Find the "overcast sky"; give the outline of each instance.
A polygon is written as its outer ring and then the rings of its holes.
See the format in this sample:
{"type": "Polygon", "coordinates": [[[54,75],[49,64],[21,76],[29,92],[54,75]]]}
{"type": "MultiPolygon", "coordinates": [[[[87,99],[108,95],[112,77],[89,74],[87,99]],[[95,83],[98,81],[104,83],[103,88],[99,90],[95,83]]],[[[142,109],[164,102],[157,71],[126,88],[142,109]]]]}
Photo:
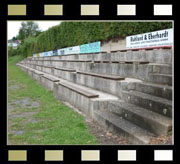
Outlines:
{"type": "MultiPolygon", "coordinates": [[[[22,21],[8,21],[8,40],[17,35],[19,31],[19,29],[21,26],[22,21]]],[[[44,31],[48,29],[48,28],[59,24],[61,24],[59,23],[63,21],[33,21],[39,24],[39,26],[40,30],[44,31]]]]}

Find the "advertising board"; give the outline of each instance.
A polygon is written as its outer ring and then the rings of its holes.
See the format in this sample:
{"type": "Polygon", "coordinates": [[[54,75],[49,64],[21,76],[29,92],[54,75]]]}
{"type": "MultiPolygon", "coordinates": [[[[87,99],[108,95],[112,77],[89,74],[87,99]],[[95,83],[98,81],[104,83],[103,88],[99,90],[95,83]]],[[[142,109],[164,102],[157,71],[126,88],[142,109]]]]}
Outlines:
{"type": "Polygon", "coordinates": [[[80,45],[80,53],[96,53],[101,51],[101,42],[99,41],[97,42],[95,42],[87,44],[80,45]]]}
{"type": "Polygon", "coordinates": [[[58,55],[62,55],[75,54],[79,54],[80,52],[80,46],[76,46],[72,47],[64,48],[62,49],[58,49],[58,55]]]}
{"type": "Polygon", "coordinates": [[[154,47],[173,46],[173,29],[165,29],[163,30],[162,30],[151,32],[135,35],[130,36],[126,37],[126,48],[129,49],[143,48],[154,47]]]}
{"type": "Polygon", "coordinates": [[[37,57],[37,54],[33,54],[33,57],[37,57]]]}

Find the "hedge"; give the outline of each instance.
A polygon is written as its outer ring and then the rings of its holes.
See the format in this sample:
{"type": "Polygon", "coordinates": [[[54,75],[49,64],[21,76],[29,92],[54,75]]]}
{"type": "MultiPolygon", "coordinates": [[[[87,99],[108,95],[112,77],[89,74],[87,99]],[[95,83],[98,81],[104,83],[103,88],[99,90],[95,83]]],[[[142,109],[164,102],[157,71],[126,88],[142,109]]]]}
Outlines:
{"type": "Polygon", "coordinates": [[[60,25],[52,27],[46,31],[41,33],[38,37],[34,38],[29,38],[25,39],[23,44],[16,50],[18,55],[19,54],[27,56],[32,56],[33,53],[48,51],[56,49],[58,49],[66,47],[74,46],[91,42],[100,41],[107,41],[113,39],[121,38],[125,38],[126,36],[136,34],[148,32],[158,30],[169,28],[172,28],[172,23],[170,22],[62,22],[60,25]]]}

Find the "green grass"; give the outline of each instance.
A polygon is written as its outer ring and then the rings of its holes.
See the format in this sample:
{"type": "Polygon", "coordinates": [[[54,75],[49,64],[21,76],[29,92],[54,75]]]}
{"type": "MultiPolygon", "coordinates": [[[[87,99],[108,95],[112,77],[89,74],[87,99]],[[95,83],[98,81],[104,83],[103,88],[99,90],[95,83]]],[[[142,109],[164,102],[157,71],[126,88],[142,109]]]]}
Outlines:
{"type": "Polygon", "coordinates": [[[8,64],[11,64],[9,65],[14,64],[15,64],[20,61],[23,60],[24,57],[19,55],[11,57],[8,58],[8,64]]]}
{"type": "Polygon", "coordinates": [[[39,84],[34,80],[24,73],[20,68],[15,65],[15,63],[22,59],[20,56],[8,57],[8,86],[16,85],[20,88],[8,91],[8,102],[9,104],[14,101],[19,100],[26,98],[30,98],[32,102],[37,102],[41,105],[38,107],[28,108],[23,108],[21,105],[13,104],[13,110],[8,110],[8,131],[9,129],[8,138],[8,144],[44,144],[98,144],[98,143],[95,137],[91,135],[83,117],[68,107],[61,103],[53,96],[52,92],[46,90],[39,84]],[[25,117],[9,119],[14,116],[18,114],[22,114],[25,112],[37,112],[33,115],[23,115],[25,117]],[[23,131],[23,134],[18,135],[12,131],[23,131]],[[34,120],[34,123],[28,120],[34,120]]]}

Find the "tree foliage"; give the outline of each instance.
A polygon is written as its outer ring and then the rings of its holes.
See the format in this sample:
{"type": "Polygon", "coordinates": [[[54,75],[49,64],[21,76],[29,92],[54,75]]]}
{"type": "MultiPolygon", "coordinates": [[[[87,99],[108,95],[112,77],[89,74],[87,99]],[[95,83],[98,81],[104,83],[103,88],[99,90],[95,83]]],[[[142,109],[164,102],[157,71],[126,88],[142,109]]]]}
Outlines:
{"type": "Polygon", "coordinates": [[[17,39],[17,37],[13,37],[12,40],[12,41],[16,41],[17,39]]]}
{"type": "Polygon", "coordinates": [[[22,40],[23,40],[29,37],[35,37],[39,35],[41,31],[40,32],[38,24],[32,21],[27,21],[29,22],[22,22],[21,25],[17,38],[17,39],[22,40]]]}

